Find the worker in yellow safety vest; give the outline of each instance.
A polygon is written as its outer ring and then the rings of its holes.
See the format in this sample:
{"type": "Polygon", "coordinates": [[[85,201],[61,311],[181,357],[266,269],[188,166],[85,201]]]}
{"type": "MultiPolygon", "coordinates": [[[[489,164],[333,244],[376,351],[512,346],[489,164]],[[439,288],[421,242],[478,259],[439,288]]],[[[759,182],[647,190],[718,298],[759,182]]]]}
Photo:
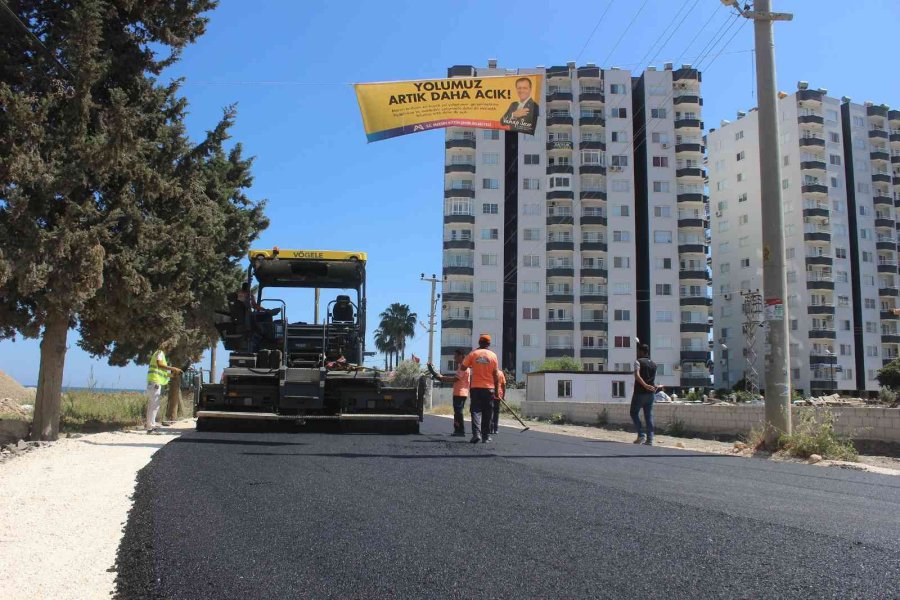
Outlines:
{"type": "Polygon", "coordinates": [[[182,373],[181,369],[168,365],[164,350],[170,349],[168,344],[163,344],[150,357],[147,379],[147,386],[146,393],[148,400],[145,419],[145,428],[148,434],[160,434],[156,425],[156,419],[160,406],[162,388],[169,383],[171,373],[182,373]]]}

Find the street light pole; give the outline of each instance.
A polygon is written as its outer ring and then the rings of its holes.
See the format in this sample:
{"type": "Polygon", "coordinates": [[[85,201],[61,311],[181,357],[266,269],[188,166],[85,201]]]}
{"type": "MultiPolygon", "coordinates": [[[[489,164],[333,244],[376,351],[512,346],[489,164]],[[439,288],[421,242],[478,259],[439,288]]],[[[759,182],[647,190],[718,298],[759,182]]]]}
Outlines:
{"type": "Polygon", "coordinates": [[[771,0],[755,0],[752,10],[742,10],[736,0],[722,0],[723,4],[736,7],[742,16],[754,21],[757,88],[759,101],[758,111],[761,194],[761,211],[764,216],[762,227],[763,259],[763,289],[767,315],[766,320],[770,350],[766,355],[765,394],[766,442],[771,445],[781,433],[791,433],[791,392],[788,317],[785,300],[786,281],[781,176],[780,139],[777,115],[777,99],[772,21],[791,21],[792,14],[771,12],[771,0]]]}

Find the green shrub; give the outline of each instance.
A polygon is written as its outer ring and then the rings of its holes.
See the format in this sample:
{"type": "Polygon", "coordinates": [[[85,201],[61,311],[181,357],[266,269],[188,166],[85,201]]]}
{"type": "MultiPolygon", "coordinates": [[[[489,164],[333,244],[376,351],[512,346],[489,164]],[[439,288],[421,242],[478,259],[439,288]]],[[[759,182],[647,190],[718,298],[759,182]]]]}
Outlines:
{"type": "Polygon", "coordinates": [[[895,359],[876,372],[877,373],[876,378],[881,386],[891,388],[893,389],[900,388],[900,359],[895,359]]]}
{"type": "Polygon", "coordinates": [[[541,371],[565,371],[578,372],[582,371],[582,363],[571,357],[560,357],[562,358],[549,359],[545,360],[540,366],[538,370],[541,371]]]}
{"type": "Polygon", "coordinates": [[[558,425],[562,425],[566,423],[566,419],[564,415],[560,413],[552,413],[549,417],[549,422],[558,425]]]}
{"type": "Polygon", "coordinates": [[[735,400],[736,402],[741,403],[751,402],[757,399],[758,397],[751,393],[744,390],[734,392],[735,400]]]}
{"type": "Polygon", "coordinates": [[[599,427],[603,427],[607,426],[609,422],[608,411],[604,409],[597,414],[596,421],[596,425],[599,427]]]}
{"type": "Polygon", "coordinates": [[[684,399],[691,402],[698,402],[702,401],[703,397],[702,391],[694,389],[687,393],[684,399]]]}
{"type": "Polygon", "coordinates": [[[793,433],[780,436],[778,442],[779,449],[792,456],[803,458],[808,458],[816,453],[826,459],[854,461],[858,460],[858,454],[849,437],[837,434],[834,429],[834,414],[828,410],[821,410],[821,419],[817,419],[816,408],[800,412],[798,421],[793,428],[793,433]]]}
{"type": "MultiPolygon", "coordinates": [[[[143,423],[147,401],[145,395],[139,392],[109,392],[105,393],[88,390],[67,392],[63,394],[61,409],[60,429],[64,431],[73,431],[85,428],[114,428],[139,425],[143,423]]],[[[161,409],[161,415],[166,413],[161,409]]]]}
{"type": "Polygon", "coordinates": [[[673,417],[666,426],[663,432],[667,435],[675,437],[684,437],[687,435],[687,431],[685,423],[683,420],[676,417],[673,417]]]}
{"type": "Polygon", "coordinates": [[[391,381],[391,385],[395,387],[415,387],[422,372],[419,364],[412,360],[408,360],[400,363],[395,370],[393,379],[391,381]]]}
{"type": "Polygon", "coordinates": [[[888,404],[892,404],[897,401],[898,394],[893,388],[889,387],[882,387],[879,392],[879,399],[883,402],[888,404]]]}

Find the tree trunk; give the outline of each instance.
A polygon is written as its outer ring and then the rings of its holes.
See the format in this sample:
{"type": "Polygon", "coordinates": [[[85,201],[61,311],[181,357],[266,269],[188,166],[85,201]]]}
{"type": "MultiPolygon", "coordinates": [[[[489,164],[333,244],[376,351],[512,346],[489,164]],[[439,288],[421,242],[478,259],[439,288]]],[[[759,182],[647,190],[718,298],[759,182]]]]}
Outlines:
{"type": "Polygon", "coordinates": [[[173,421],[177,420],[182,398],[181,395],[181,373],[172,373],[168,387],[167,413],[166,417],[168,421],[173,421]]]}
{"type": "Polygon", "coordinates": [[[58,438],[61,402],[61,392],[66,351],[66,343],[69,326],[69,318],[67,314],[55,312],[48,315],[44,325],[44,330],[40,347],[40,363],[31,436],[31,440],[53,441],[58,438]]]}

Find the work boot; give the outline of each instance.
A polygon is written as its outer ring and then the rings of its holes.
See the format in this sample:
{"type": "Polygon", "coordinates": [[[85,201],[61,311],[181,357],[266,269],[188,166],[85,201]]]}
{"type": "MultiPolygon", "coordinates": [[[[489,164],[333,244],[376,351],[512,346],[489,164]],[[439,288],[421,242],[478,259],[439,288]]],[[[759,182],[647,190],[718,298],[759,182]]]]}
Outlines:
{"type": "Polygon", "coordinates": [[[470,439],[470,443],[474,444],[479,443],[480,439],[478,436],[474,436],[470,439]]]}
{"type": "Polygon", "coordinates": [[[644,444],[649,446],[653,446],[653,439],[652,437],[648,437],[644,443],[644,444]]]}
{"type": "Polygon", "coordinates": [[[493,442],[493,438],[489,436],[481,441],[483,442],[481,443],[486,443],[493,442]]]}
{"type": "Polygon", "coordinates": [[[643,435],[639,435],[633,442],[633,444],[641,444],[645,443],[645,438],[643,435]]]}

